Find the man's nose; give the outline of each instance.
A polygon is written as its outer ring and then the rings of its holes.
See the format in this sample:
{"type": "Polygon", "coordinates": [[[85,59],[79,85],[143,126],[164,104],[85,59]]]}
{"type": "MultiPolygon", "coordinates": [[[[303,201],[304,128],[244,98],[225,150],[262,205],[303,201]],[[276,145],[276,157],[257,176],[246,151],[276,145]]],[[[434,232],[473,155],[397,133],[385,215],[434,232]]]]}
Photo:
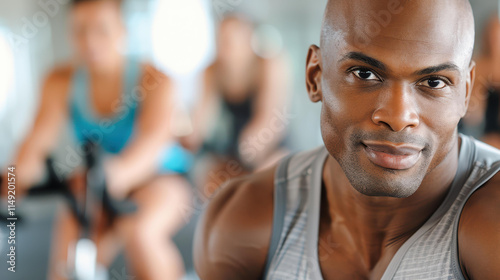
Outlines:
{"type": "Polygon", "coordinates": [[[407,128],[413,128],[418,127],[420,121],[419,119],[418,108],[414,97],[410,91],[403,85],[396,85],[389,90],[381,94],[375,110],[372,116],[372,121],[377,125],[385,125],[395,132],[400,132],[407,128]]]}

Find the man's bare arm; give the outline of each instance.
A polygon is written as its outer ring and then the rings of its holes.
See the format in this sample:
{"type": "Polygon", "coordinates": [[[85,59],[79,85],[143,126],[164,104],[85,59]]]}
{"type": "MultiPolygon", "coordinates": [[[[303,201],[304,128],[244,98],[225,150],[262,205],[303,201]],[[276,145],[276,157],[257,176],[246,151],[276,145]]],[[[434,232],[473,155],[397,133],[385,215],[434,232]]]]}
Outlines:
{"type": "Polygon", "coordinates": [[[500,175],[496,175],[490,182],[472,196],[467,203],[462,213],[459,228],[459,255],[464,271],[470,279],[497,279],[500,274],[500,175]]]}
{"type": "Polygon", "coordinates": [[[273,212],[273,189],[274,168],[245,178],[232,181],[223,188],[210,203],[199,223],[195,237],[194,261],[196,269],[201,279],[208,280],[215,279],[220,280],[231,279],[254,280],[262,277],[271,236],[273,212]]]}

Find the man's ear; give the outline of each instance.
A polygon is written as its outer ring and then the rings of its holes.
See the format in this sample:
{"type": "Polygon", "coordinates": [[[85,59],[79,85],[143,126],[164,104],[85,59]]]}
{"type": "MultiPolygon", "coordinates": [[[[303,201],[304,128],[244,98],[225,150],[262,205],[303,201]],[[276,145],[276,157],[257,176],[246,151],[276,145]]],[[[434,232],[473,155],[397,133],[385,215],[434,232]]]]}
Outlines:
{"type": "Polygon", "coordinates": [[[462,117],[464,117],[468,110],[468,109],[473,91],[474,83],[475,85],[476,68],[476,64],[474,60],[471,60],[470,66],[469,67],[469,71],[467,75],[466,86],[466,92],[464,112],[462,117]]]}
{"type": "Polygon", "coordinates": [[[321,84],[322,76],[321,53],[320,49],[317,45],[313,45],[309,47],[306,64],[306,84],[309,97],[312,102],[318,102],[322,100],[322,91],[321,84]]]}

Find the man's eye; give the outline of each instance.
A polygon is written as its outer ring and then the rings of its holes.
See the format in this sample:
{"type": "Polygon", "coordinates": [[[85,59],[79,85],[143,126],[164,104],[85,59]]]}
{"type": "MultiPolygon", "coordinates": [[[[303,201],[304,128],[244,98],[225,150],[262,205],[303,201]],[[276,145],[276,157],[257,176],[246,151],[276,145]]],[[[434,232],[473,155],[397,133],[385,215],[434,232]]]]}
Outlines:
{"type": "Polygon", "coordinates": [[[372,71],[366,70],[354,70],[352,73],[357,77],[360,79],[365,80],[374,80],[378,81],[380,80],[372,71]]]}
{"type": "Polygon", "coordinates": [[[428,79],[421,82],[420,85],[428,87],[432,89],[442,89],[448,85],[442,80],[437,78],[430,78],[432,79],[428,79]]]}

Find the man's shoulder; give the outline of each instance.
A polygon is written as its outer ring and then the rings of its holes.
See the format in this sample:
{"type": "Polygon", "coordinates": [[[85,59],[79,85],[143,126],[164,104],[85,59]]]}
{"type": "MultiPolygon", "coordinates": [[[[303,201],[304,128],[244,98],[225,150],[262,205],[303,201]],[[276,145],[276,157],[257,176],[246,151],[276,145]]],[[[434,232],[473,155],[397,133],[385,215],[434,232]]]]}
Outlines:
{"type": "Polygon", "coordinates": [[[473,143],[474,142],[476,150],[476,156],[480,158],[475,159],[478,160],[486,161],[485,164],[490,165],[494,162],[500,160],[500,150],[482,141],[476,140],[474,139],[473,143]]]}
{"type": "Polygon", "coordinates": [[[267,170],[248,176],[232,180],[221,188],[206,208],[198,226],[195,241],[195,265],[200,276],[209,279],[256,279],[260,277],[265,264],[272,231],[274,182],[274,175],[276,166],[267,170]]]}
{"type": "MultiPolygon", "coordinates": [[[[480,188],[471,195],[466,204],[462,212],[461,220],[468,218],[474,223],[483,222],[490,224],[493,223],[500,225],[500,172],[498,172],[480,188]]],[[[500,235],[498,235],[499,239],[500,235]]]]}
{"type": "Polygon", "coordinates": [[[461,263],[469,278],[474,279],[490,279],[489,277],[500,274],[500,243],[500,173],[497,173],[482,187],[478,190],[470,197],[465,206],[460,217],[459,232],[459,250],[461,263]]]}

